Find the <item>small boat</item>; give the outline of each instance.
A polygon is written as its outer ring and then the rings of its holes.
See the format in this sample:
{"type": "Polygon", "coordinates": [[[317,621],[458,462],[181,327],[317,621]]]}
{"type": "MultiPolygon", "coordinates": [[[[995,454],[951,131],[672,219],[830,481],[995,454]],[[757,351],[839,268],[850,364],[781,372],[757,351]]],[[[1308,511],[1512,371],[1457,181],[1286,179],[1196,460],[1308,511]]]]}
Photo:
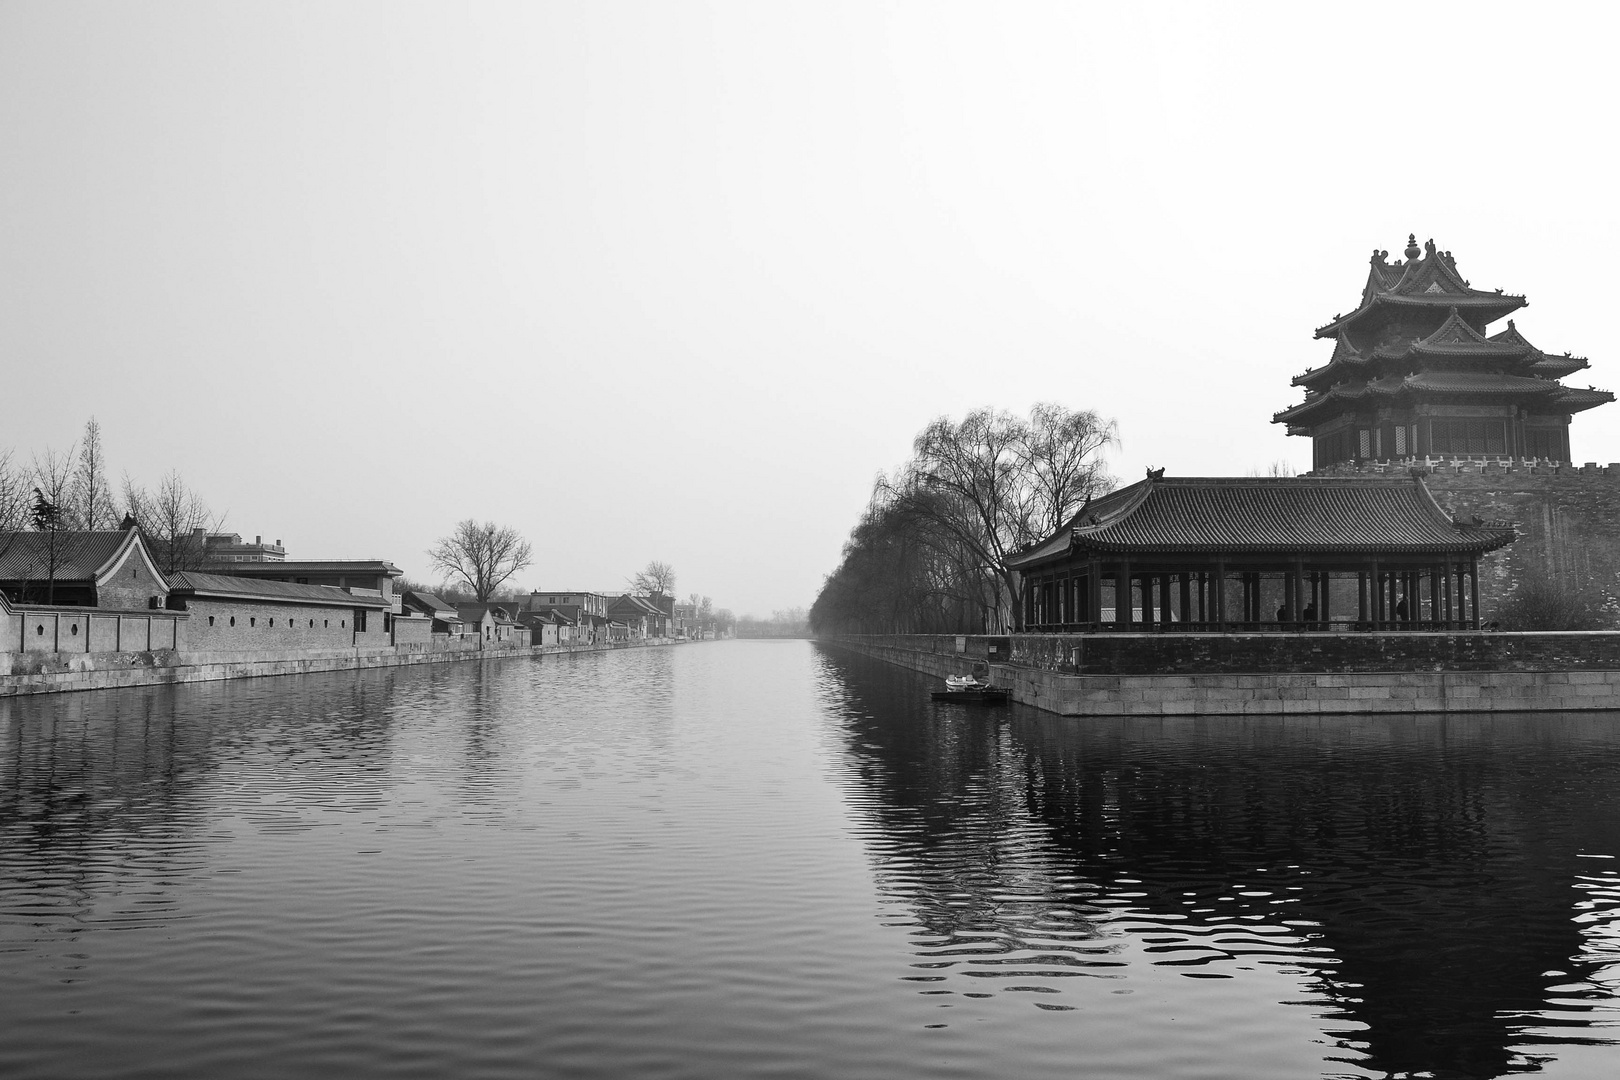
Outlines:
{"type": "Polygon", "coordinates": [[[947,676],[945,690],[931,692],[931,700],[966,704],[971,703],[1006,703],[1010,698],[1010,688],[996,687],[981,681],[970,675],[964,676],[947,676]]]}

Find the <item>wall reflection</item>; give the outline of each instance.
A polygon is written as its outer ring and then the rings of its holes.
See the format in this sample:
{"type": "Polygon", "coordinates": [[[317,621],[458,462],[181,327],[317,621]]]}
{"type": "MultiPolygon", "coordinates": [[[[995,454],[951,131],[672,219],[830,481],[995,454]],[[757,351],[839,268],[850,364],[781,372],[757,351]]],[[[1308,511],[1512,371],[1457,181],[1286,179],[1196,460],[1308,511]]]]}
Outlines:
{"type": "Polygon", "coordinates": [[[1559,1045],[1610,1038],[1616,1017],[1616,968],[1620,854],[1620,720],[1589,714],[1285,721],[1070,721],[1020,708],[972,712],[927,702],[928,679],[827,649],[821,691],[836,720],[851,801],[864,817],[879,884],[916,928],[918,961],[998,979],[994,964],[1022,976],[1101,975],[1133,963],[1177,967],[1188,977],[1237,977],[1261,965],[1296,975],[1332,1046],[1325,1055],[1380,1074],[1488,1077],[1535,1070],[1559,1045]]]}

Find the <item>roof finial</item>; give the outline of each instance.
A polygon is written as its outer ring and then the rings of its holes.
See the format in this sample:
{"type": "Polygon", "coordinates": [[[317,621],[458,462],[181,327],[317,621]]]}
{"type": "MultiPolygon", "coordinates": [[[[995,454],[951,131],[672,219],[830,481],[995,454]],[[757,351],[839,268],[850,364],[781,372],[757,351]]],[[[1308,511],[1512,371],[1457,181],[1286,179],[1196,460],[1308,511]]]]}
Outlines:
{"type": "Polygon", "coordinates": [[[1409,261],[1415,259],[1421,254],[1421,250],[1417,244],[1414,232],[1409,235],[1409,242],[1404,252],[1405,257],[1409,261]]]}

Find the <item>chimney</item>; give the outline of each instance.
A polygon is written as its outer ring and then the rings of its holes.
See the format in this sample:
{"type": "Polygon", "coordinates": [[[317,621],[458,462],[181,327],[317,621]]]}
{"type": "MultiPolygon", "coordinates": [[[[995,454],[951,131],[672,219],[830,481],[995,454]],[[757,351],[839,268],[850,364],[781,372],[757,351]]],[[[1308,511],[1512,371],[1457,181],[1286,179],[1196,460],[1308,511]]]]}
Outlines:
{"type": "Polygon", "coordinates": [[[255,540],[255,545],[262,545],[262,536],[257,534],[256,533],[255,540]]]}

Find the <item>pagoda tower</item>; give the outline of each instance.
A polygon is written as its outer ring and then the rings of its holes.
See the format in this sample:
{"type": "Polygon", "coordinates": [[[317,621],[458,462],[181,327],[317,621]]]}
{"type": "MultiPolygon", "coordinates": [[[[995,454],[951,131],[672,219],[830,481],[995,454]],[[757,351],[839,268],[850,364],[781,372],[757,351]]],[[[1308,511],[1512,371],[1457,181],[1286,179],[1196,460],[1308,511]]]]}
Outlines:
{"type": "Polygon", "coordinates": [[[1565,463],[1570,460],[1569,424],[1572,414],[1615,400],[1610,391],[1565,387],[1559,380],[1589,366],[1586,359],[1569,355],[1550,356],[1530,345],[1509,319],[1506,329],[1487,336],[1489,325],[1528,304],[1524,296],[1476,290],[1460,276],[1450,251],[1437,251],[1432,239],[1420,250],[1413,234],[1401,260],[1389,264],[1387,251],[1374,251],[1359,306],[1315,331],[1315,337],[1335,341],[1329,362],[1295,377],[1291,384],[1306,388],[1305,402],[1275,414],[1272,422],[1286,424],[1288,433],[1313,439],[1313,470],[1369,460],[1475,457],[1526,458],[1565,463]]]}

